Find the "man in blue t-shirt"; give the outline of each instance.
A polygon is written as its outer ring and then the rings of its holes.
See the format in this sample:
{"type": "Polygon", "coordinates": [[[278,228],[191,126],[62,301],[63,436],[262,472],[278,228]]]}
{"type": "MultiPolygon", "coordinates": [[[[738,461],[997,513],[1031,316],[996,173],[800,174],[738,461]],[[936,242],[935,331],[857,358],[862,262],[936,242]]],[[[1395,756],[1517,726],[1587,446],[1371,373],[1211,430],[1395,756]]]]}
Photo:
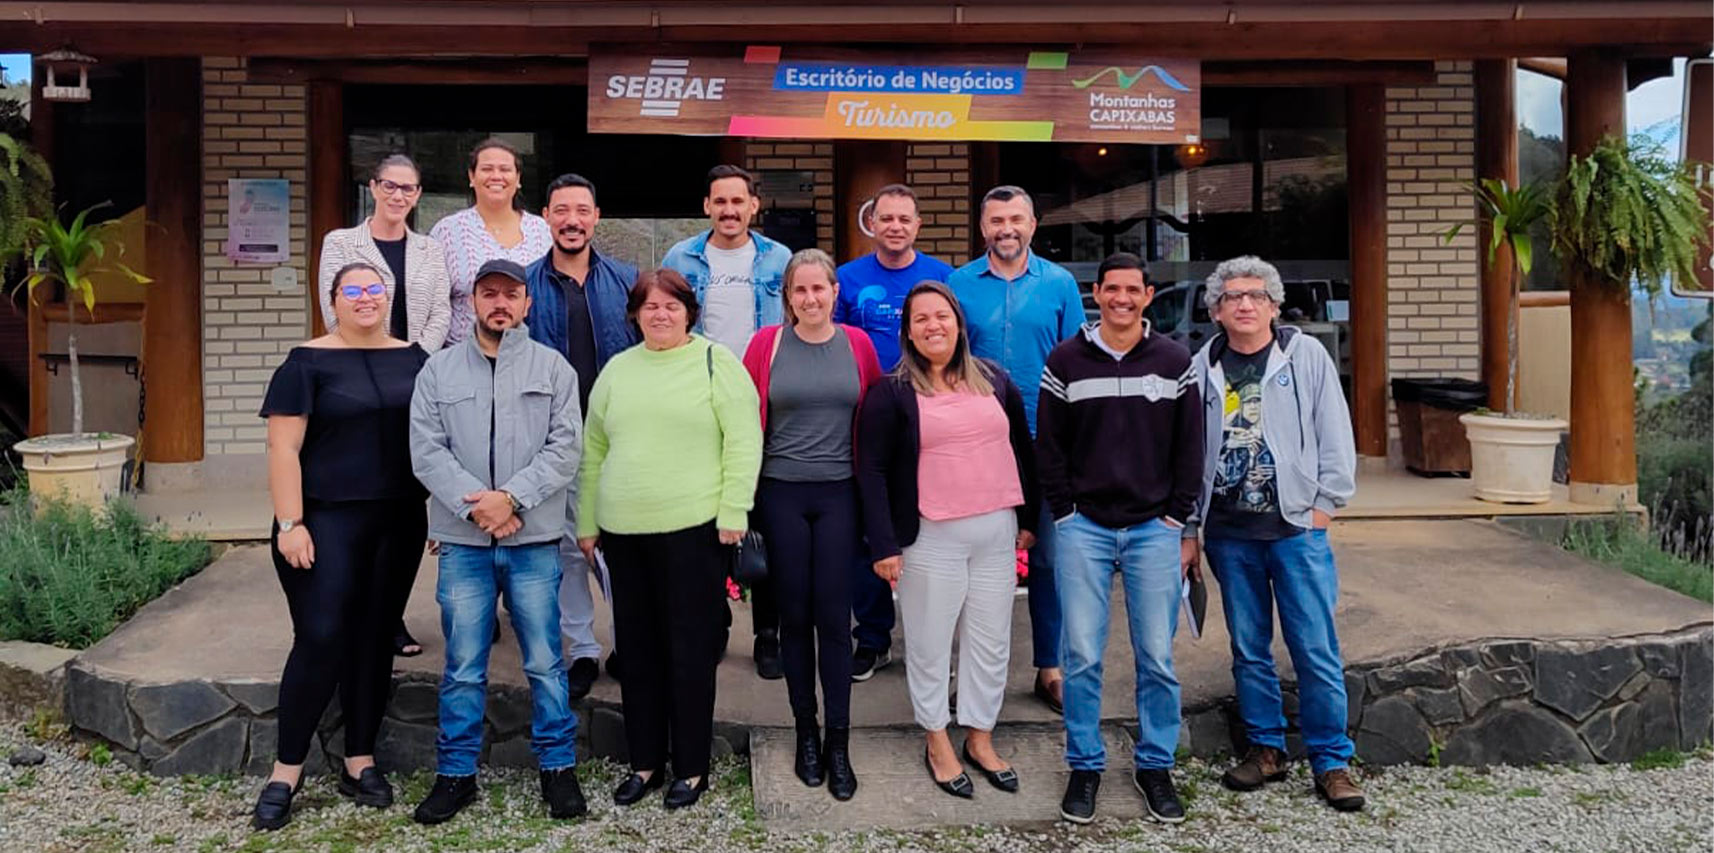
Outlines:
{"type": "MultiPolygon", "coordinates": [[[[918,283],[925,280],[945,282],[953,270],[948,264],[913,249],[921,224],[915,192],[903,184],[890,184],[880,189],[871,201],[865,223],[873,235],[875,251],[842,265],[837,270],[839,292],[834,321],[862,328],[870,336],[883,369],[892,370],[900,356],[900,320],[906,295],[918,283]]],[[[853,594],[854,638],[853,681],[864,681],[890,662],[890,635],[895,621],[890,587],[874,573],[866,557],[860,555],[853,568],[853,594]]]]}

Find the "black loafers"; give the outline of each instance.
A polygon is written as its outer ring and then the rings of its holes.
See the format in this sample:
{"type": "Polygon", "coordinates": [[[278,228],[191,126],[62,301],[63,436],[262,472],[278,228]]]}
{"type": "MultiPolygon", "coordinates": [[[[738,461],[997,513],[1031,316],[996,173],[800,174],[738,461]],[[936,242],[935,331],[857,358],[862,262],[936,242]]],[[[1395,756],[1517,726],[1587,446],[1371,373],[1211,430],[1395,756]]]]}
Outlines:
{"type": "Polygon", "coordinates": [[[709,786],[709,774],[704,774],[694,786],[681,779],[675,779],[668,788],[663,801],[665,808],[671,810],[688,807],[696,804],[702,793],[707,791],[709,786]]]}
{"type": "Polygon", "coordinates": [[[650,791],[660,787],[664,782],[664,775],[662,771],[657,769],[646,779],[639,774],[633,773],[626,778],[615,790],[613,796],[614,803],[619,806],[628,806],[633,805],[643,799],[650,791]]]}
{"type": "Polygon", "coordinates": [[[365,767],[355,779],[347,774],[342,766],[340,770],[337,785],[338,794],[352,799],[359,805],[381,809],[389,808],[394,803],[394,790],[376,766],[365,767]]]}
{"type": "Polygon", "coordinates": [[[276,781],[267,783],[260,793],[253,811],[252,826],[258,830],[278,830],[290,822],[292,800],[297,790],[283,782],[276,781]]]}

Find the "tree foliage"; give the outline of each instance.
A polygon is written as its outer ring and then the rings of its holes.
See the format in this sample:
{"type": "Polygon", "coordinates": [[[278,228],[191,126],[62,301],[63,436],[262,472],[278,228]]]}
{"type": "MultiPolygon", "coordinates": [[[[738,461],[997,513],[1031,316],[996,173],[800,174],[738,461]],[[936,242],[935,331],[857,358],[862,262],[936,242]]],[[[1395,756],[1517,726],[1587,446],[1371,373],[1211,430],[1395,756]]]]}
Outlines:
{"type": "Polygon", "coordinates": [[[53,179],[48,164],[25,143],[0,132],[0,265],[9,260],[22,248],[26,238],[29,219],[51,215],[53,179]]]}

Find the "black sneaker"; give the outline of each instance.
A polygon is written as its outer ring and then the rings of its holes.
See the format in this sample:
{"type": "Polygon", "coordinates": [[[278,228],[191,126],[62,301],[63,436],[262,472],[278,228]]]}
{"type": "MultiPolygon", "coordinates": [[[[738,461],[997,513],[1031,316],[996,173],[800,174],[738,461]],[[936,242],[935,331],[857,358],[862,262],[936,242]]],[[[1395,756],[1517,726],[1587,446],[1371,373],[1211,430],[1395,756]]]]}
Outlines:
{"type": "Polygon", "coordinates": [[[589,694],[595,681],[599,675],[599,666],[597,660],[593,658],[578,658],[572,662],[567,671],[567,680],[569,700],[575,702],[584,698],[589,694]]]}
{"type": "Polygon", "coordinates": [[[437,775],[433,787],[427,796],[414,811],[413,817],[416,822],[424,824],[437,824],[447,821],[475,799],[477,788],[475,776],[457,776],[437,775]]]}
{"type": "Polygon", "coordinates": [[[1095,805],[1101,779],[1101,772],[1092,770],[1072,770],[1060,808],[1060,815],[1064,820],[1078,824],[1088,824],[1094,819],[1095,805]]]}
{"type": "Polygon", "coordinates": [[[757,675],[765,680],[777,680],[783,678],[783,666],[781,661],[778,634],[770,631],[765,631],[755,636],[753,651],[757,675]]]}
{"type": "Polygon", "coordinates": [[[543,800],[548,806],[550,816],[556,819],[573,819],[583,817],[587,811],[586,801],[573,766],[556,770],[542,770],[539,774],[543,800]]]}
{"type": "Polygon", "coordinates": [[[1133,776],[1133,781],[1138,791],[1144,795],[1149,815],[1158,821],[1171,824],[1183,823],[1185,817],[1185,812],[1171,779],[1170,770],[1152,770],[1138,769],[1133,776]]]}
{"type": "Polygon", "coordinates": [[[852,676],[852,682],[858,683],[869,680],[876,672],[889,664],[891,660],[890,651],[859,648],[853,653],[852,676]]]}

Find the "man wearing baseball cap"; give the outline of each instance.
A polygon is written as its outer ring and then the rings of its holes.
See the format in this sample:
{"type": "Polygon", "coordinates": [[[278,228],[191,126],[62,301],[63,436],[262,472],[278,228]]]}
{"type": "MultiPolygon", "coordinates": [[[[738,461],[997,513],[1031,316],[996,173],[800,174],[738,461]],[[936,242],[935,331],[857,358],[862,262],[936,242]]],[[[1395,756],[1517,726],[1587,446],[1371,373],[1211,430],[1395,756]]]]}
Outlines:
{"type": "Polygon", "coordinates": [[[431,494],[429,537],[441,543],[437,589],[446,641],[446,664],[440,686],[436,781],[414,816],[419,823],[441,823],[475,799],[477,763],[482,744],[489,653],[496,622],[496,595],[504,593],[532,696],[532,745],[539,763],[542,795],[553,818],[580,818],[587,808],[574,771],[577,720],[570,707],[559,632],[560,539],[563,534],[569,493],[580,461],[582,424],[576,372],[559,353],[531,339],[523,322],[530,305],[525,270],[515,262],[496,258],[480,266],[471,290],[476,333],[432,356],[418,374],[411,405],[410,440],[414,473],[431,494]]]}

